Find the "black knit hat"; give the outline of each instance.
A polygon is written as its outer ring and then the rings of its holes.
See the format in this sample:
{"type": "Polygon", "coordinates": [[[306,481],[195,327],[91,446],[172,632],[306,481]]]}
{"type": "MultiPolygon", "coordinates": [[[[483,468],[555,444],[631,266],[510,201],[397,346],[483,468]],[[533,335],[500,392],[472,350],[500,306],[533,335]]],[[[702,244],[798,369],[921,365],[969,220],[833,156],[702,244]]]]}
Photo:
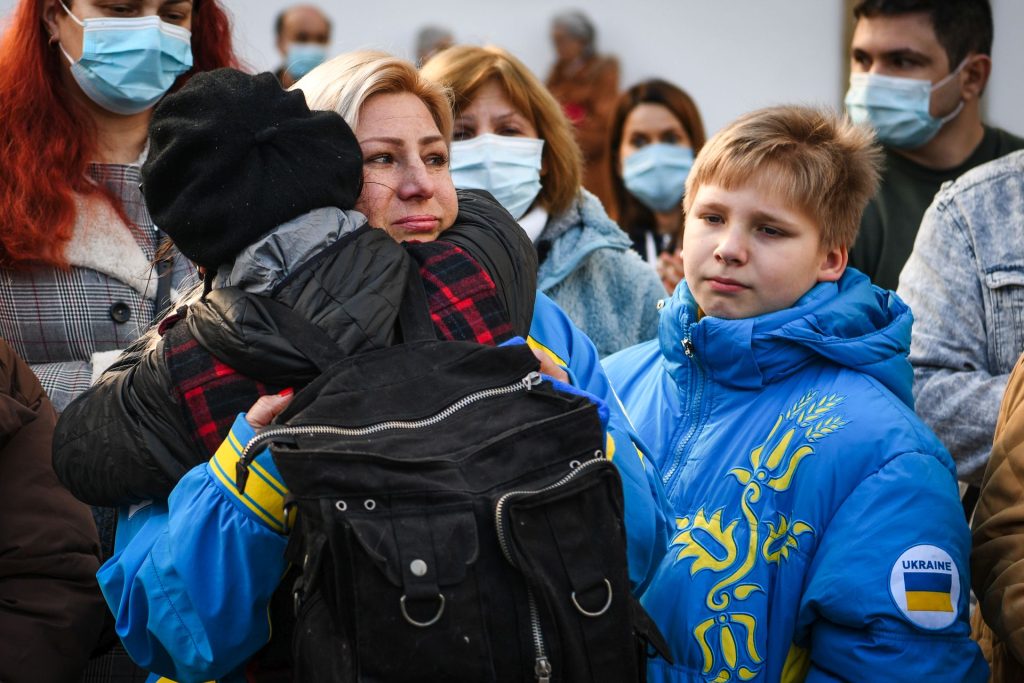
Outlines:
{"type": "Polygon", "coordinates": [[[284,91],[272,73],[249,75],[233,69],[224,68],[194,75],[181,90],[166,97],[155,109],[149,131],[149,153],[142,170],[144,199],[155,224],[170,236],[181,252],[196,263],[211,269],[232,261],[242,249],[277,226],[314,209],[325,207],[352,208],[362,188],[362,155],[350,126],[335,112],[310,111],[301,91],[284,91]]]}

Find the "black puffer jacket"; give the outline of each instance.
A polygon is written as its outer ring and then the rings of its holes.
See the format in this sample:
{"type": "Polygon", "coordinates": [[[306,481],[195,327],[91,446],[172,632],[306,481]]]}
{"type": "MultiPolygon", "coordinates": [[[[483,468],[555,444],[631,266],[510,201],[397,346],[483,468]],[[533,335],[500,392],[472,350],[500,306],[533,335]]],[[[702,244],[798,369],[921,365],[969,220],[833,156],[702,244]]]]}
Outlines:
{"type": "MultiPolygon", "coordinates": [[[[198,447],[172,390],[173,384],[166,362],[163,340],[144,349],[145,338],[62,413],[54,439],[54,467],[62,482],[80,499],[93,505],[122,506],[148,499],[164,499],[187,471],[211,456],[198,447]]],[[[398,311],[410,270],[407,249],[364,223],[341,228],[344,235],[288,272],[273,273],[263,267],[243,269],[242,277],[265,279],[266,294],[313,322],[339,346],[339,357],[395,343],[398,311]]],[[[238,372],[274,388],[305,386],[319,370],[291,340],[280,334],[264,307],[262,295],[233,286],[215,288],[180,321],[207,351],[238,372]]],[[[486,193],[460,191],[457,223],[440,237],[466,251],[489,273],[517,334],[526,337],[530,326],[536,286],[536,253],[516,221],[486,193]]],[[[263,249],[286,262],[292,249],[288,239],[263,249]]],[[[339,221],[361,219],[361,214],[337,212],[339,221]]],[[[240,282],[234,272],[225,278],[232,284],[240,282]]]]}

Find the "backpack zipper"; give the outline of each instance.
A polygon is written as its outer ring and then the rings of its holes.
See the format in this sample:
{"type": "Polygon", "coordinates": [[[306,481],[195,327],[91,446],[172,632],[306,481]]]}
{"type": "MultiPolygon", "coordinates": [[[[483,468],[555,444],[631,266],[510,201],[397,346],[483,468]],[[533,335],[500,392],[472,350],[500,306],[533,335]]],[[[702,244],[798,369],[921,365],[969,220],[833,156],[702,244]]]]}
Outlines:
{"type": "Polygon", "coordinates": [[[266,429],[249,440],[236,464],[236,489],[243,494],[248,476],[248,468],[253,456],[262,444],[282,436],[335,436],[358,437],[396,429],[414,430],[431,426],[446,420],[457,412],[480,400],[511,394],[523,390],[528,391],[542,382],[541,372],[533,371],[514,383],[475,392],[466,396],[433,415],[419,420],[392,420],[357,428],[338,427],[326,425],[284,426],[266,429]]]}
{"type": "MultiPolygon", "coordinates": [[[[602,451],[598,450],[593,458],[581,463],[561,479],[543,488],[534,490],[515,490],[503,494],[496,503],[495,512],[495,524],[499,544],[508,562],[515,567],[504,528],[503,520],[507,503],[511,498],[547,492],[565,485],[586,469],[604,460],[602,451]]],[[[551,683],[552,667],[546,655],[544,640],[535,596],[531,585],[527,581],[527,593],[532,633],[535,647],[535,667],[534,672],[538,683],[551,683]]]]}

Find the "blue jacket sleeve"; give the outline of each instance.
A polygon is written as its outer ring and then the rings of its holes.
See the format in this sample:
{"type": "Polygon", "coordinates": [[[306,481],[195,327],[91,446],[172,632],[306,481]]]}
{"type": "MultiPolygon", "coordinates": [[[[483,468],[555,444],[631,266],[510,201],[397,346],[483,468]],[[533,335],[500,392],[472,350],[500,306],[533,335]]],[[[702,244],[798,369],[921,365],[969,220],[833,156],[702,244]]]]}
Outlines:
{"type": "Polygon", "coordinates": [[[171,493],[166,509],[158,508],[129,543],[100,568],[97,578],[115,618],[115,629],[133,660],[143,668],[184,683],[222,678],[244,664],[269,638],[268,603],[285,570],[284,551],[287,539],[283,534],[283,503],[286,492],[267,450],[260,454],[253,463],[244,494],[239,494],[233,484],[234,463],[253,431],[240,414],[227,439],[210,462],[190,470],[171,493]]]}
{"type": "Polygon", "coordinates": [[[841,506],[827,528],[811,565],[799,615],[797,644],[809,648],[808,683],[847,680],[869,680],[880,683],[914,680],[973,683],[987,681],[988,670],[977,644],[970,639],[968,561],[971,542],[951,473],[935,456],[908,452],[889,461],[884,467],[861,482],[841,506]]]}
{"type": "Polygon", "coordinates": [[[542,293],[538,292],[528,343],[546,354],[567,371],[573,385],[603,400],[609,408],[607,455],[617,466],[623,482],[630,576],[635,591],[639,593],[649,582],[667,549],[669,534],[669,520],[674,518],[662,487],[660,475],[647,449],[633,427],[601,364],[596,348],[589,338],[575,326],[558,306],[542,293]]]}

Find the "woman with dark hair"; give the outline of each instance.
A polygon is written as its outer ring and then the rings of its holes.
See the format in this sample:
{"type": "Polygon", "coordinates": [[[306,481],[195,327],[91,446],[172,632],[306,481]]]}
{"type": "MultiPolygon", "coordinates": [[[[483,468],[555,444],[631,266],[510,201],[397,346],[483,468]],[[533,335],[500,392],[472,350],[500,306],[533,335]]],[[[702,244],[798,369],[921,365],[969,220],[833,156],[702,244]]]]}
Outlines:
{"type": "Polygon", "coordinates": [[[692,98],[683,90],[664,80],[653,79],[637,83],[618,98],[611,122],[609,147],[613,161],[610,176],[614,197],[614,217],[633,240],[633,248],[648,262],[655,265],[667,289],[671,292],[682,276],[681,263],[676,246],[683,222],[681,204],[686,178],[696,155],[704,144],[705,132],[699,112],[692,98]]]}
{"type": "Polygon", "coordinates": [[[151,324],[161,304],[159,295],[178,287],[190,272],[184,260],[169,252],[159,268],[152,267],[160,238],[141,198],[139,168],[144,159],[147,128],[153,107],[167,91],[183,84],[193,73],[234,63],[228,19],[216,0],[146,0],[117,4],[92,0],[20,0],[0,44],[0,129],[5,133],[0,155],[5,180],[0,185],[0,271],[5,284],[0,290],[0,335],[30,364],[59,412],[98,377],[113,358],[151,324]]]}

